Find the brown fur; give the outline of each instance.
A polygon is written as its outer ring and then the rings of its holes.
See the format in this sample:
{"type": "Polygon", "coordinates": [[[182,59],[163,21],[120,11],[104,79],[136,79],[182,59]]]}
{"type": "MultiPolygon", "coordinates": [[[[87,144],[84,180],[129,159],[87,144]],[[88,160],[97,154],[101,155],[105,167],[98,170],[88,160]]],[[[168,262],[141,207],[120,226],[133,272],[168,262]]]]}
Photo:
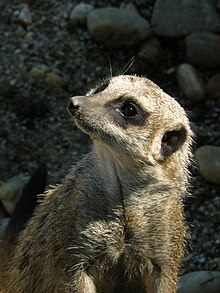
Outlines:
{"type": "Polygon", "coordinates": [[[7,277],[7,292],[22,293],[30,292],[37,293],[138,293],[175,293],[179,266],[184,250],[184,239],[186,235],[182,209],[182,199],[186,192],[188,174],[187,170],[190,154],[191,133],[186,115],[178,103],[147,79],[133,76],[120,76],[112,78],[103,88],[92,91],[83,97],[76,97],[71,100],[70,107],[77,125],[94,140],[93,148],[66,177],[61,185],[47,193],[28,224],[26,229],[22,232],[11,263],[7,277]],[[134,119],[121,117],[121,99],[135,101],[147,114],[134,119]],[[168,131],[171,138],[163,135],[168,131]]]}

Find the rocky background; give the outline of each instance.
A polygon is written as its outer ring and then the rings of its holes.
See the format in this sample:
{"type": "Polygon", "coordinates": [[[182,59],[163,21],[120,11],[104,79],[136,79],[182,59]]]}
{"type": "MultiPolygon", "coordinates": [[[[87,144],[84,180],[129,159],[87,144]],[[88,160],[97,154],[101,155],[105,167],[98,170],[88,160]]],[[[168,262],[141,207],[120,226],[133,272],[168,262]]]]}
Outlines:
{"type": "Polygon", "coordinates": [[[87,137],[77,130],[66,110],[66,105],[69,97],[83,93],[105,77],[124,73],[144,75],[151,79],[180,102],[187,112],[196,135],[194,148],[195,162],[191,168],[191,196],[185,202],[186,215],[191,231],[191,237],[182,270],[183,274],[195,271],[199,272],[185,275],[182,280],[183,288],[178,292],[217,292],[220,286],[220,157],[220,6],[220,0],[156,0],[120,1],[116,0],[78,1],[65,0],[61,1],[43,0],[9,1],[1,0],[0,5],[0,165],[0,234],[2,234],[22,188],[29,177],[43,161],[48,165],[48,185],[58,183],[70,166],[78,160],[89,148],[90,143],[87,137]]]}

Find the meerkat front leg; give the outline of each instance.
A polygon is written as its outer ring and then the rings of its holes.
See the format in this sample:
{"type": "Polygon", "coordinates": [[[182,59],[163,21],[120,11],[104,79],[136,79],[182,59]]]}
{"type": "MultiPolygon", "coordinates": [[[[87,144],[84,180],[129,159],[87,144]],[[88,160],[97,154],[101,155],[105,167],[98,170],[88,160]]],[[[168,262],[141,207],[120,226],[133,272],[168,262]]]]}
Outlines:
{"type": "Polygon", "coordinates": [[[84,272],[81,272],[75,276],[73,283],[72,283],[70,288],[69,293],[96,293],[96,288],[94,283],[92,279],[84,272]]]}

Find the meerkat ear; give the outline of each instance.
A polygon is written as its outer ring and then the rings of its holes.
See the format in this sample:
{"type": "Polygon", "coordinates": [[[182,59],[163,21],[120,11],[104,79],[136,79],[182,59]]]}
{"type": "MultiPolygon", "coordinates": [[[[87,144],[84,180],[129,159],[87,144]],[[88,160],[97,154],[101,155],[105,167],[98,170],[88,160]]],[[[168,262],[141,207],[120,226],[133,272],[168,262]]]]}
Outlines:
{"type": "Polygon", "coordinates": [[[182,125],[181,127],[177,129],[171,130],[166,131],[163,136],[161,142],[161,155],[163,159],[167,158],[168,157],[178,150],[186,140],[187,136],[187,131],[182,125]]]}

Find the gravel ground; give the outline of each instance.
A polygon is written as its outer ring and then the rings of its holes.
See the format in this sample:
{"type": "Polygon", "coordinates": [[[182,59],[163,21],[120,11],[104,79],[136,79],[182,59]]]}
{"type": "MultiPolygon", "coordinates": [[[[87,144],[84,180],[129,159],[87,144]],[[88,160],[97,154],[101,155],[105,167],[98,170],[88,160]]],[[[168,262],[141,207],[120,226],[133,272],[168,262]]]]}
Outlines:
{"type": "MultiPolygon", "coordinates": [[[[83,93],[97,82],[110,74],[109,55],[114,74],[119,74],[123,69],[126,63],[134,56],[137,49],[129,50],[112,50],[94,41],[84,27],[73,27],[69,19],[71,8],[81,1],[57,1],[47,0],[29,1],[32,19],[31,24],[25,25],[18,22],[17,17],[21,9],[22,1],[9,1],[3,0],[0,5],[1,22],[0,27],[0,104],[0,181],[6,181],[17,174],[24,173],[31,174],[42,161],[47,162],[49,174],[48,184],[58,183],[70,166],[78,160],[89,148],[89,139],[77,130],[66,110],[67,101],[70,96],[83,93]],[[41,74],[38,78],[31,76],[31,69],[41,66],[41,74]]],[[[187,221],[191,224],[191,239],[182,272],[197,270],[220,270],[220,196],[219,187],[202,179],[196,167],[192,166],[191,196],[186,202],[187,221]]],[[[177,86],[175,74],[171,69],[184,60],[182,40],[161,40],[164,61],[147,70],[145,74],[156,82],[167,92],[178,99],[188,112],[197,135],[195,141],[195,148],[205,144],[220,145],[219,131],[220,127],[220,107],[218,101],[208,100],[201,102],[194,102],[184,99],[177,86]]],[[[119,6],[120,1],[113,1],[101,0],[99,1],[84,1],[99,7],[110,5],[119,6]]],[[[149,17],[154,1],[132,1],[140,11],[145,8],[147,2],[149,6],[149,17]]],[[[203,71],[204,78],[208,78],[212,72],[203,71]]],[[[6,216],[3,210],[0,215],[6,216]]]]}

